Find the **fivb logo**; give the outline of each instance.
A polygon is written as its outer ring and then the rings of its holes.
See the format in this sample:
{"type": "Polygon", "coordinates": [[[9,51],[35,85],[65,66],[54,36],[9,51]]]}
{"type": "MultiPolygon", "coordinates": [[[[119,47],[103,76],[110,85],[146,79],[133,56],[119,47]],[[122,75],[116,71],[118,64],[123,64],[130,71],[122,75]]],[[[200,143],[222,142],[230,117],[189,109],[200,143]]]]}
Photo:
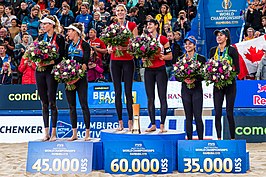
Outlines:
{"type": "MultiPolygon", "coordinates": [[[[185,117],[183,116],[167,116],[167,118],[165,124],[165,128],[169,130],[176,130],[177,132],[177,134],[181,134],[186,133],[186,128],[185,117]]],[[[204,131],[204,139],[216,139],[215,127],[214,122],[214,117],[210,116],[208,117],[203,117],[204,131]]],[[[142,129],[146,129],[151,127],[151,124],[148,116],[141,116],[140,121],[141,119],[141,127],[142,129]]],[[[193,138],[197,139],[196,125],[194,120],[193,123],[193,138]]],[[[158,130],[160,127],[160,116],[156,116],[156,126],[158,130]]]]}

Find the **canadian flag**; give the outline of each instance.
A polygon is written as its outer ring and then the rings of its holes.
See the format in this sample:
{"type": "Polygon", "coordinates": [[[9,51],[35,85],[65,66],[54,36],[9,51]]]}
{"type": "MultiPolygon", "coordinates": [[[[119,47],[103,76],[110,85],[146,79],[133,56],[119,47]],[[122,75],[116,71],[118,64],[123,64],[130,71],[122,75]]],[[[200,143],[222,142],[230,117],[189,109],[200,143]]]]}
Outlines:
{"type": "Polygon", "coordinates": [[[238,43],[234,44],[233,46],[238,50],[239,56],[240,73],[238,74],[238,78],[241,79],[243,79],[247,74],[256,73],[259,61],[261,60],[265,50],[266,50],[266,34],[264,35],[259,37],[251,40],[245,41],[238,43]]]}

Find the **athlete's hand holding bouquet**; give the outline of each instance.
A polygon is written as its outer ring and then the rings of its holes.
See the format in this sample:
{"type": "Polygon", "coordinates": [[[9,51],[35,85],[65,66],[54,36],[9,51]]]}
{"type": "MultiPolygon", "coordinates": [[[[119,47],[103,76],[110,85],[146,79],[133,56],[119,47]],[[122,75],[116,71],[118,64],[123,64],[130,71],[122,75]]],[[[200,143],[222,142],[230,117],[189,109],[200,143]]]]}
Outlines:
{"type": "Polygon", "coordinates": [[[71,59],[63,59],[60,63],[56,65],[52,71],[53,75],[54,73],[55,80],[59,81],[58,82],[62,81],[62,82],[66,83],[66,90],[73,90],[77,87],[74,85],[79,79],[79,78],[83,77],[87,74],[85,74],[86,69],[80,64],[75,60],[71,59]]]}
{"type": "Polygon", "coordinates": [[[173,73],[178,81],[185,82],[186,82],[187,88],[191,89],[195,87],[195,85],[194,81],[201,76],[201,70],[202,66],[200,62],[199,61],[194,59],[194,58],[184,57],[180,59],[172,66],[174,66],[173,73]]]}
{"type": "Polygon", "coordinates": [[[24,55],[24,58],[26,58],[36,63],[37,65],[37,71],[41,71],[41,72],[46,70],[46,66],[53,64],[54,64],[54,60],[58,58],[59,56],[55,46],[47,42],[41,41],[39,42],[33,42],[27,49],[24,55]]]}
{"type": "Polygon", "coordinates": [[[158,41],[154,38],[153,38],[151,34],[145,34],[131,39],[129,44],[128,47],[128,53],[136,57],[137,58],[139,57],[143,59],[143,67],[148,67],[152,66],[152,62],[151,61],[154,57],[156,55],[160,55],[160,51],[159,49],[160,47],[158,41]]]}
{"type": "Polygon", "coordinates": [[[126,49],[128,42],[128,40],[133,36],[131,31],[126,28],[126,27],[118,25],[119,24],[111,24],[111,25],[107,27],[103,30],[101,35],[101,39],[106,45],[110,46],[115,47],[115,56],[118,57],[123,56],[123,52],[121,50],[124,46],[126,49]]]}
{"type": "Polygon", "coordinates": [[[218,88],[219,89],[221,89],[226,86],[230,84],[232,84],[233,79],[235,78],[237,74],[236,73],[234,67],[232,67],[226,59],[216,60],[212,58],[206,62],[202,70],[202,72],[204,75],[204,79],[206,80],[206,84],[207,86],[210,84],[214,83],[214,86],[218,88]]]}

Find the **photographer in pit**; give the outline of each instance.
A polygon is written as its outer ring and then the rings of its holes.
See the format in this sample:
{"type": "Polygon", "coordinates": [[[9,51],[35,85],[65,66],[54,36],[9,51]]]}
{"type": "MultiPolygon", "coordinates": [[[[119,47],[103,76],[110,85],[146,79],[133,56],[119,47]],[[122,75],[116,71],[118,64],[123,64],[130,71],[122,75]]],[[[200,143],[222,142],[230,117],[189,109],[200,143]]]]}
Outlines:
{"type": "Polygon", "coordinates": [[[183,10],[182,9],[179,13],[177,21],[174,24],[173,31],[179,31],[181,32],[183,36],[185,36],[187,32],[191,30],[191,26],[190,22],[187,17],[186,15],[187,15],[185,11],[183,10]]]}

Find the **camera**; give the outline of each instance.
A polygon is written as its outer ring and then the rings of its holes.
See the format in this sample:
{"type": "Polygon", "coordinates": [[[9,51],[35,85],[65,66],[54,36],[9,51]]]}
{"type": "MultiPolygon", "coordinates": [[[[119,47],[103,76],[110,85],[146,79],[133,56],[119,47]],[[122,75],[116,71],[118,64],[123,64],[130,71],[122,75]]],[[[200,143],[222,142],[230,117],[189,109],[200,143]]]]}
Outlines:
{"type": "Polygon", "coordinates": [[[180,20],[184,20],[184,16],[180,16],[180,20]]]}

